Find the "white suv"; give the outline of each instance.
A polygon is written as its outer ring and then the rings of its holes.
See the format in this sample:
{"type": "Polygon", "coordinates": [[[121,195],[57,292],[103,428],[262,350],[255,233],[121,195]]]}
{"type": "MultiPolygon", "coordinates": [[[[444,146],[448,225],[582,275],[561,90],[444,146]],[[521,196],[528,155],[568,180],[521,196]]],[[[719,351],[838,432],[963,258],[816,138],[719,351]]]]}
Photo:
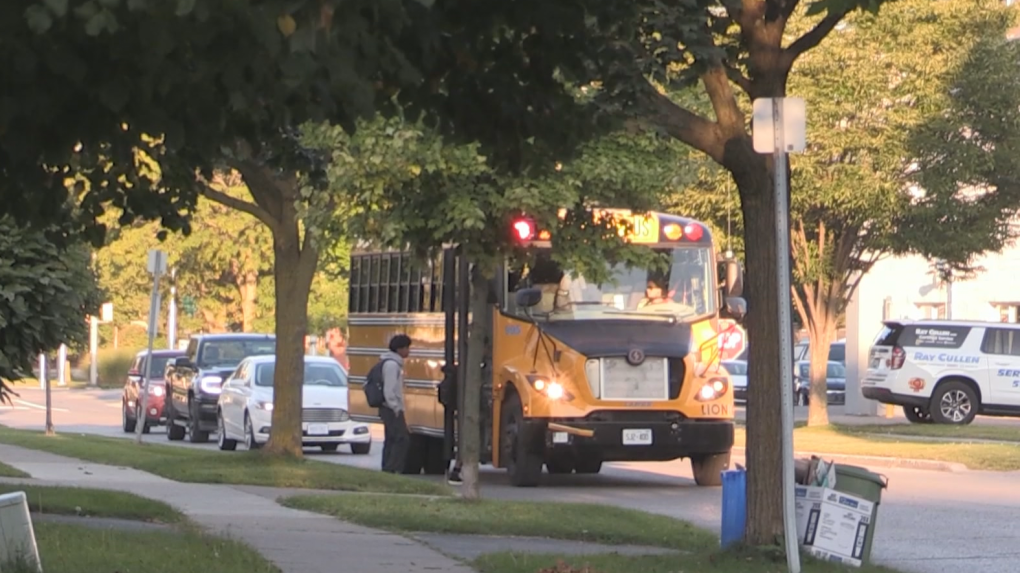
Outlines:
{"type": "Polygon", "coordinates": [[[1020,416],[1020,324],[981,322],[923,320],[919,321],[887,321],[871,347],[867,373],[862,383],[862,396],[882,403],[902,406],[907,419],[915,423],[931,422],[953,424],[970,424],[977,414],[997,416],[1020,416]]]}

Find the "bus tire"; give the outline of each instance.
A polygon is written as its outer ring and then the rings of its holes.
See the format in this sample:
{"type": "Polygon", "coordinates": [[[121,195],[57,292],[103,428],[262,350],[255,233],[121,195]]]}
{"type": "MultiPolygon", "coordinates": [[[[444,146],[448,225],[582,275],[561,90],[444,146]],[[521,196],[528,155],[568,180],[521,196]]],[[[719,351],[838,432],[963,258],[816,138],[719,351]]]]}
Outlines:
{"type": "Polygon", "coordinates": [[[409,438],[409,443],[402,473],[406,475],[417,475],[421,474],[424,467],[429,442],[427,437],[419,434],[411,434],[409,438]]]}
{"type": "Polygon", "coordinates": [[[694,480],[698,486],[720,486],[722,482],[721,472],[729,468],[730,462],[730,452],[716,454],[706,454],[691,456],[690,459],[694,480]]]}
{"type": "Polygon", "coordinates": [[[508,472],[511,484],[516,487],[534,487],[538,485],[541,476],[543,464],[543,457],[530,428],[526,425],[520,398],[516,393],[512,393],[506,399],[503,405],[500,425],[501,431],[501,459],[508,472]]]}
{"type": "Polygon", "coordinates": [[[444,453],[444,439],[429,436],[425,438],[426,446],[424,464],[424,473],[427,475],[445,475],[448,465],[444,453]]]}

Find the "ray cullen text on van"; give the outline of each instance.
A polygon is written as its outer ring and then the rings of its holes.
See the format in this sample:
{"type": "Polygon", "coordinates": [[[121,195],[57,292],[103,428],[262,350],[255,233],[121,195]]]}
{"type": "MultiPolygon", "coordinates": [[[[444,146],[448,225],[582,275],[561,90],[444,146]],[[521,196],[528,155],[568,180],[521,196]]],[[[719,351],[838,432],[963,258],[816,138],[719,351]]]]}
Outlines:
{"type": "Polygon", "coordinates": [[[955,355],[943,353],[937,354],[930,354],[922,352],[915,352],[913,360],[917,362],[938,362],[958,364],[975,364],[979,363],[979,358],[975,356],[955,355]]]}

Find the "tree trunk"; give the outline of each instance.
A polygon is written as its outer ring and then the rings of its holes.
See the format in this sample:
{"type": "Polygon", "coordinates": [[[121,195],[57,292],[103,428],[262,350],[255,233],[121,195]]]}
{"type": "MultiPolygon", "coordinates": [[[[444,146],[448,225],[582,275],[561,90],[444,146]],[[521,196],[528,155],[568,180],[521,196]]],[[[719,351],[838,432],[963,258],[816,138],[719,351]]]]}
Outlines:
{"type": "Polygon", "coordinates": [[[479,268],[475,267],[471,273],[471,283],[469,307],[472,320],[469,329],[466,377],[463,395],[464,425],[460,430],[462,433],[460,459],[462,465],[463,497],[470,500],[479,499],[479,467],[481,443],[481,394],[483,372],[482,365],[485,360],[486,339],[489,335],[491,318],[488,306],[488,294],[489,280],[479,268]]]}
{"type": "Polygon", "coordinates": [[[790,406],[782,403],[781,384],[792,384],[790,380],[780,380],[780,364],[778,288],[775,272],[777,265],[777,230],[774,224],[775,201],[768,167],[764,158],[754,153],[748,141],[731,141],[728,147],[744,147],[732,150],[745,159],[730,165],[743,167],[730,169],[739,190],[745,229],[746,267],[745,297],[748,303],[747,326],[749,342],[746,458],[747,466],[747,505],[746,542],[751,545],[774,545],[783,535],[783,519],[781,432],[781,408],[790,406]]]}
{"type": "Polygon", "coordinates": [[[317,262],[317,252],[306,239],[302,245],[296,214],[291,205],[279,222],[279,226],[273,237],[274,251],[276,346],[276,364],[274,376],[274,402],[271,437],[265,449],[268,453],[302,457],[302,400],[304,361],[304,342],[307,331],[307,309],[309,293],[317,262]]]}
{"type": "Polygon", "coordinates": [[[809,327],[810,366],[810,393],[808,419],[807,426],[824,426],[829,424],[828,414],[827,387],[827,380],[828,358],[835,328],[835,317],[824,316],[826,311],[815,309],[813,322],[809,327]]]}
{"type": "Polygon", "coordinates": [[[254,322],[257,310],[257,303],[258,277],[257,273],[249,271],[238,275],[237,282],[239,293],[241,299],[242,321],[242,328],[243,332],[252,332],[254,329],[254,322]]]}

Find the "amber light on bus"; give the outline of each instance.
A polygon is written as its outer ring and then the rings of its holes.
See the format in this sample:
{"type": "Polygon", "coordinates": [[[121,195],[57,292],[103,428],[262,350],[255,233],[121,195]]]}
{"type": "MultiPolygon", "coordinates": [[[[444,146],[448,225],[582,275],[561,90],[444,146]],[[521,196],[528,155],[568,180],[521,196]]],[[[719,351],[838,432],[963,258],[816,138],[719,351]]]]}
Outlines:
{"type": "Polygon", "coordinates": [[[558,382],[545,379],[537,376],[529,375],[528,380],[535,389],[551,400],[562,400],[571,401],[575,397],[569,392],[558,382]]]}
{"type": "Polygon", "coordinates": [[[706,382],[697,393],[696,398],[699,401],[710,401],[715,400],[725,395],[728,388],[728,381],[724,378],[713,378],[706,382]]]}

